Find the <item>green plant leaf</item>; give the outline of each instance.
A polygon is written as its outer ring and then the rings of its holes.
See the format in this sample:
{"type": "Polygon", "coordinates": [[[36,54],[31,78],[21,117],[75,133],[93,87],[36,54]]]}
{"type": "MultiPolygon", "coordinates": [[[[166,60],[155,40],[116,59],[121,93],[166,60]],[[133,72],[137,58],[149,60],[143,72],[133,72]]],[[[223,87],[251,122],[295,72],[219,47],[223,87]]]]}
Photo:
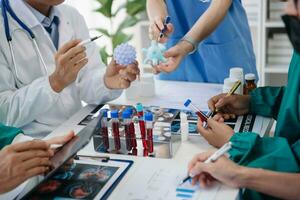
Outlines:
{"type": "Polygon", "coordinates": [[[109,54],[107,52],[106,47],[102,47],[100,50],[100,55],[103,63],[106,65],[108,64],[108,60],[109,54]]]}
{"type": "Polygon", "coordinates": [[[114,17],[123,9],[126,8],[127,3],[124,3],[120,5],[116,10],[117,11],[113,11],[115,12],[111,15],[114,17]]]}
{"type": "Polygon", "coordinates": [[[98,31],[104,35],[108,37],[111,37],[110,32],[109,34],[108,30],[101,28],[97,28],[96,31],[98,31]]]}
{"type": "Polygon", "coordinates": [[[119,46],[119,44],[127,42],[131,40],[133,36],[132,34],[128,35],[120,31],[121,32],[117,32],[114,36],[113,34],[112,41],[113,49],[115,49],[118,44],[119,46]]]}
{"type": "Polygon", "coordinates": [[[146,7],[146,0],[127,0],[127,3],[126,8],[127,12],[130,16],[134,16],[139,13],[145,11],[146,7]]]}
{"type": "Polygon", "coordinates": [[[128,17],[124,19],[119,26],[117,30],[117,32],[121,31],[126,28],[134,26],[136,23],[137,25],[138,19],[135,17],[128,17]]]}
{"type": "Polygon", "coordinates": [[[112,16],[112,6],[113,0],[97,0],[101,5],[101,7],[95,10],[95,11],[100,13],[109,18],[113,17],[112,16]]]}

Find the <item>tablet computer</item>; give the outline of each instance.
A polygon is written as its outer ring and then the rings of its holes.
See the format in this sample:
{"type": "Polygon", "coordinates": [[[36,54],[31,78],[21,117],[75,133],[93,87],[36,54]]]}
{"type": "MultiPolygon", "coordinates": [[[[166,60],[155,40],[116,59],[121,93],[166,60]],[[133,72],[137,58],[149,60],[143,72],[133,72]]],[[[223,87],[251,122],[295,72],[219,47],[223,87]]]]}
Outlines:
{"type": "Polygon", "coordinates": [[[43,182],[47,180],[50,177],[64,164],[70,159],[74,157],[79,150],[80,150],[88,144],[93,135],[94,134],[101,129],[101,117],[97,118],[96,118],[92,121],[83,129],[71,140],[67,143],[61,147],[61,149],[57,152],[55,154],[50,160],[53,165],[53,169],[49,172],[42,178],[38,180],[35,179],[30,181],[18,196],[16,199],[26,199],[30,198],[31,193],[43,182]]]}

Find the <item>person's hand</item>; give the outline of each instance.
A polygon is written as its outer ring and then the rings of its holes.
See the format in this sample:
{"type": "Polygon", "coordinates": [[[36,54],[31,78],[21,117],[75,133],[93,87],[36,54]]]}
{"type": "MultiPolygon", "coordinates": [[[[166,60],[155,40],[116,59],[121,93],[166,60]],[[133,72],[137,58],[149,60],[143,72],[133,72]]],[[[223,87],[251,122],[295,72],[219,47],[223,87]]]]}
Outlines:
{"type": "Polygon", "coordinates": [[[53,146],[51,147],[57,146],[61,146],[65,144],[71,140],[75,135],[75,132],[74,131],[70,131],[68,134],[61,136],[54,137],[47,140],[44,140],[51,146],[49,147],[53,146]]]}
{"type": "Polygon", "coordinates": [[[166,63],[162,63],[156,66],[152,66],[154,67],[154,73],[165,72],[165,73],[169,73],[177,69],[180,64],[182,60],[187,54],[193,50],[193,46],[189,43],[185,41],[181,41],[176,45],[167,50],[164,54],[164,56],[167,60],[167,62],[166,63]]]}
{"type": "Polygon", "coordinates": [[[41,175],[48,171],[51,166],[50,157],[54,154],[52,150],[50,150],[50,146],[47,142],[39,140],[34,140],[32,141],[24,142],[7,146],[0,151],[0,194],[7,192],[13,189],[28,179],[34,176],[41,175]]]}
{"type": "Polygon", "coordinates": [[[207,123],[207,128],[204,128],[201,120],[198,120],[198,130],[201,135],[208,141],[208,143],[218,148],[222,147],[224,144],[228,142],[234,133],[233,129],[229,126],[223,123],[224,122],[217,121],[214,119],[208,119],[207,123]]]}
{"type": "Polygon", "coordinates": [[[123,66],[119,65],[114,61],[116,60],[112,60],[110,64],[107,66],[106,73],[104,77],[104,81],[107,88],[112,89],[124,89],[129,88],[132,81],[136,80],[137,76],[139,76],[140,72],[137,61],[134,63],[127,66],[123,66]]]}
{"type": "Polygon", "coordinates": [[[226,157],[224,156],[220,158],[216,161],[213,163],[209,163],[205,164],[204,161],[208,159],[214,152],[207,152],[196,155],[192,160],[191,160],[188,166],[188,170],[190,174],[192,174],[197,175],[192,179],[192,184],[199,182],[202,187],[204,187],[212,185],[213,178],[229,186],[237,188],[241,187],[241,182],[239,178],[241,173],[243,169],[244,168],[238,165],[237,165],[226,157]]]}
{"type": "Polygon", "coordinates": [[[300,3],[298,0],[297,5],[295,5],[295,1],[293,0],[289,0],[286,5],[285,9],[285,13],[291,16],[298,16],[299,19],[300,17],[299,15],[300,11],[300,3]]]}
{"type": "Polygon", "coordinates": [[[163,21],[164,21],[164,17],[156,17],[151,23],[149,27],[149,37],[152,41],[153,40],[157,41],[161,43],[165,43],[168,39],[169,35],[174,31],[174,28],[172,24],[171,23],[167,24],[167,28],[165,32],[164,33],[164,37],[160,38],[159,37],[161,30],[163,30],[164,26],[163,21]]]}
{"type": "Polygon", "coordinates": [[[208,101],[208,105],[211,111],[213,111],[218,108],[218,112],[226,119],[233,118],[237,115],[243,115],[248,113],[249,112],[250,102],[250,96],[248,95],[233,95],[226,97],[226,94],[220,94],[213,97],[208,101]]]}
{"type": "Polygon", "coordinates": [[[60,92],[69,85],[75,81],[79,72],[88,62],[87,55],[85,51],[87,47],[81,46],[76,46],[82,41],[80,40],[73,40],[69,42],[68,42],[61,47],[56,54],[55,57],[56,68],[53,74],[49,76],[49,81],[52,88],[55,92],[60,92]]]}

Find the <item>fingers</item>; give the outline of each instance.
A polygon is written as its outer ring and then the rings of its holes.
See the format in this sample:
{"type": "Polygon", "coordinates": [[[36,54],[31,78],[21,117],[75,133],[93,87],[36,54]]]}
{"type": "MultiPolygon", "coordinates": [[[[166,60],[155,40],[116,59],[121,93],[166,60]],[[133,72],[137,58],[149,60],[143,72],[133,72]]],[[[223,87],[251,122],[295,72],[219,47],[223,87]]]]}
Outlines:
{"type": "Polygon", "coordinates": [[[224,119],[222,115],[223,114],[217,113],[213,118],[215,121],[223,123],[224,121],[224,119]]]}
{"type": "Polygon", "coordinates": [[[154,21],[156,25],[159,30],[160,31],[164,29],[164,26],[162,18],[158,17],[156,17],[154,21]]]}
{"type": "Polygon", "coordinates": [[[14,144],[11,146],[16,152],[20,152],[25,151],[37,149],[44,150],[48,150],[49,148],[49,143],[48,145],[45,141],[39,140],[31,140],[33,141],[24,142],[16,144],[14,144]]]}
{"type": "Polygon", "coordinates": [[[209,168],[212,168],[211,163],[206,163],[198,161],[194,166],[189,172],[189,173],[191,176],[195,176],[200,174],[204,172],[210,173],[209,172],[212,170],[209,168]]]}
{"type": "Polygon", "coordinates": [[[69,42],[68,42],[61,47],[58,51],[57,54],[63,54],[70,50],[72,48],[78,45],[81,41],[82,40],[75,39],[77,40],[72,40],[69,42]]]}
{"type": "Polygon", "coordinates": [[[28,170],[32,168],[38,167],[42,167],[42,166],[46,167],[50,167],[51,166],[51,162],[50,162],[49,158],[35,158],[28,160],[22,163],[22,168],[27,171],[28,170]]]}
{"type": "Polygon", "coordinates": [[[189,171],[193,168],[196,163],[200,161],[203,162],[209,158],[209,156],[213,154],[213,152],[205,152],[198,154],[195,156],[193,158],[189,163],[188,166],[188,171],[189,171]]]}
{"type": "Polygon", "coordinates": [[[140,70],[138,66],[138,62],[137,61],[133,64],[131,64],[126,67],[126,71],[129,73],[136,75],[140,75],[140,70]]]}
{"type": "Polygon", "coordinates": [[[76,63],[74,67],[74,72],[77,74],[85,65],[86,67],[87,62],[88,64],[88,60],[89,59],[85,58],[83,59],[77,63],[76,63]]]}
{"type": "Polygon", "coordinates": [[[173,46],[175,47],[172,47],[165,52],[164,53],[164,57],[167,58],[174,57],[179,55],[179,51],[177,47],[178,46],[173,46]]]}
{"type": "Polygon", "coordinates": [[[85,48],[86,47],[78,46],[74,48],[62,55],[59,59],[59,61],[61,65],[66,65],[64,64],[70,63],[70,66],[73,66],[76,62],[73,61],[74,58],[76,61],[76,58],[78,62],[79,61],[77,56],[80,54],[82,55],[82,54],[86,56],[87,55],[82,53],[85,53],[85,48]]]}
{"type": "Polygon", "coordinates": [[[152,69],[153,74],[159,74],[161,72],[159,68],[157,67],[159,66],[153,66],[152,69]]]}
{"type": "Polygon", "coordinates": [[[232,96],[226,96],[219,99],[215,105],[216,108],[219,109],[220,109],[225,106],[228,105],[232,104],[236,99],[236,96],[234,95],[230,95],[232,96]]]}
{"type": "Polygon", "coordinates": [[[47,139],[47,143],[51,145],[54,144],[60,144],[62,145],[66,143],[72,139],[75,136],[75,132],[74,131],[70,131],[69,133],[63,136],[55,137],[48,140],[47,139]]]}
{"type": "Polygon", "coordinates": [[[42,175],[48,171],[49,169],[49,167],[41,166],[33,168],[32,168],[27,171],[26,171],[25,175],[24,180],[26,180],[30,178],[38,175],[42,175]]]}
{"type": "Polygon", "coordinates": [[[119,84],[120,86],[118,87],[125,89],[129,88],[130,86],[130,81],[123,79],[125,78],[120,78],[120,83],[119,84]]]}
{"type": "Polygon", "coordinates": [[[123,69],[119,71],[120,77],[123,79],[131,82],[135,80],[136,79],[136,75],[128,72],[126,69],[123,69]]]}
{"type": "Polygon", "coordinates": [[[212,112],[213,111],[216,109],[215,105],[219,100],[219,99],[223,98],[226,94],[221,94],[217,95],[213,97],[211,99],[210,98],[208,102],[208,106],[212,112]]]}
{"type": "Polygon", "coordinates": [[[54,156],[52,151],[40,150],[31,150],[29,151],[25,151],[18,154],[18,159],[19,159],[23,161],[29,160],[33,158],[50,157],[54,156]]]}
{"type": "Polygon", "coordinates": [[[203,124],[202,122],[199,118],[197,126],[199,132],[204,138],[208,138],[211,133],[210,129],[208,128],[209,129],[205,129],[203,126],[203,124]]]}
{"type": "Polygon", "coordinates": [[[70,65],[73,66],[79,62],[87,57],[87,56],[86,52],[82,52],[78,54],[73,57],[70,61],[70,65]]]}

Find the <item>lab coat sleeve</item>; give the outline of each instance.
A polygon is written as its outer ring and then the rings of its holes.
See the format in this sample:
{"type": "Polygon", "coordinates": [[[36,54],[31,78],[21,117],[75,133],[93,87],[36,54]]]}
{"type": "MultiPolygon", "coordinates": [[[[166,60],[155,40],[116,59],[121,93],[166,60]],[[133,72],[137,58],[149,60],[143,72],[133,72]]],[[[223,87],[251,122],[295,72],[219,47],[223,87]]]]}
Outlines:
{"type": "Polygon", "coordinates": [[[37,116],[38,116],[44,113],[49,109],[58,101],[59,95],[53,91],[50,85],[48,77],[41,77],[35,80],[31,83],[21,88],[16,88],[13,73],[10,69],[5,58],[3,53],[0,49],[0,110],[0,121],[8,126],[21,127],[35,120],[37,116]]]}
{"type": "Polygon", "coordinates": [[[261,87],[256,89],[250,93],[251,98],[250,113],[260,115],[267,117],[272,117],[277,120],[277,117],[279,110],[282,98],[283,98],[285,87],[261,87]]]}
{"type": "Polygon", "coordinates": [[[0,150],[6,146],[12,143],[15,137],[19,135],[21,135],[22,131],[19,129],[11,127],[4,126],[0,124],[0,150]]]}
{"type": "MultiPolygon", "coordinates": [[[[78,88],[81,100],[82,100],[89,104],[97,104],[104,103],[108,101],[112,100],[120,96],[123,90],[114,90],[108,89],[105,85],[104,80],[104,76],[106,69],[104,65],[101,60],[99,47],[97,47],[95,43],[92,43],[87,46],[88,63],[80,72],[77,78],[76,83],[77,88],[78,88]]],[[[90,38],[89,31],[83,17],[78,13],[76,12],[78,16],[76,16],[75,20],[76,26],[74,27],[80,27],[76,33],[76,38],[84,40],[90,38]]]]}
{"type": "MultiPolygon", "coordinates": [[[[272,138],[267,137],[261,138],[258,134],[250,132],[244,133],[235,133],[230,140],[232,143],[232,149],[229,151],[230,157],[232,160],[240,165],[253,168],[262,168],[268,170],[291,173],[299,173],[300,169],[297,155],[295,151],[295,148],[290,146],[285,138],[276,137],[272,138]]],[[[273,200],[278,199],[252,190],[246,189],[243,193],[242,199],[251,199],[260,200],[268,199],[273,200]]],[[[299,157],[300,152],[298,152],[299,157]]]]}
{"type": "Polygon", "coordinates": [[[258,134],[250,132],[244,133],[235,133],[230,140],[232,143],[232,149],[229,151],[230,157],[233,161],[241,165],[249,167],[260,168],[277,171],[286,172],[299,172],[300,170],[299,164],[291,147],[285,138],[276,137],[272,138],[268,137],[261,138],[258,134]]]}

